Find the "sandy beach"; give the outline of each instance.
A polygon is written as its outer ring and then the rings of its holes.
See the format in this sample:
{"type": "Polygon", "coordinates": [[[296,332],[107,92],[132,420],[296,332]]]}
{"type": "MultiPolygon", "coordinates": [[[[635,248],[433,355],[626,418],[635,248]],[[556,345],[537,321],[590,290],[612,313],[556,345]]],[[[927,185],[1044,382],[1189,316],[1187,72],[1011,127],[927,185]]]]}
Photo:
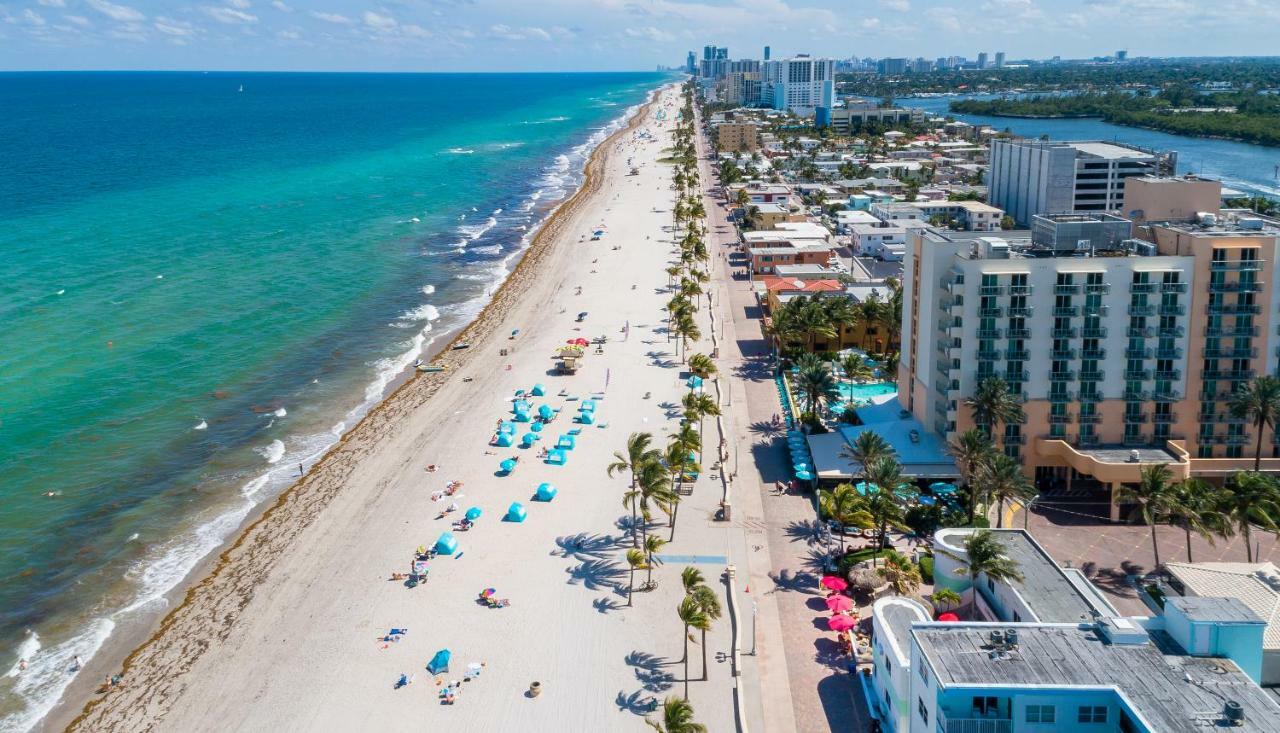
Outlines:
{"type": "MultiPolygon", "coordinates": [[[[671,248],[671,167],[660,163],[679,101],[674,88],[669,88],[592,156],[584,186],[548,224],[494,302],[454,340],[470,348],[444,351],[434,362],[450,367],[444,375],[424,375],[405,383],[239,537],[124,665],[124,686],[92,697],[80,715],[74,699],[58,707],[48,725],[86,731],[419,729],[447,725],[459,730],[640,730],[650,701],[682,690],[679,570],[695,565],[718,591],[734,542],[729,525],[712,521],[723,492],[711,469],[682,503],[674,541],[662,550],[666,563],[654,571],[657,590],[637,594],[627,609],[625,475],[609,478],[604,469],[632,431],[650,431],[659,445],[676,429],[684,374],[662,323],[671,248]],[[546,397],[533,400],[560,410],[539,446],[580,427],[566,466],[547,465],[533,448],[489,446],[497,420],[510,418],[512,395],[537,383],[546,385],[546,397]],[[429,546],[473,505],[484,512],[472,530],[457,533],[458,553],[430,561],[428,582],[412,589],[391,576],[408,570],[415,547],[429,546]],[[484,664],[481,675],[463,684],[455,705],[440,705],[438,684],[424,665],[442,647],[454,654],[446,682],[462,679],[470,662],[484,664]],[[601,355],[590,349],[577,375],[554,374],[551,354],[569,338],[608,337],[601,355]],[[601,393],[594,426],[573,423],[579,403],[601,393]],[[492,586],[511,606],[492,610],[477,602],[477,593],[492,586]],[[503,521],[507,507],[518,500],[529,510],[525,523],[503,521]],[[543,481],[560,489],[553,502],[530,500],[543,481]],[[450,480],[464,482],[457,495],[433,501],[450,480]],[[396,642],[377,641],[394,628],[409,630],[396,642]],[[517,469],[502,476],[499,463],[519,456],[517,469]],[[536,699],[525,694],[534,680],[546,690],[536,699]],[[452,502],[461,510],[436,518],[452,502]],[[412,684],[396,688],[402,673],[412,684]]],[[[734,718],[731,667],[716,656],[732,650],[728,612],[708,635],[709,681],[702,682],[701,648],[690,646],[691,701],[710,730],[732,730],[734,718]]]]}

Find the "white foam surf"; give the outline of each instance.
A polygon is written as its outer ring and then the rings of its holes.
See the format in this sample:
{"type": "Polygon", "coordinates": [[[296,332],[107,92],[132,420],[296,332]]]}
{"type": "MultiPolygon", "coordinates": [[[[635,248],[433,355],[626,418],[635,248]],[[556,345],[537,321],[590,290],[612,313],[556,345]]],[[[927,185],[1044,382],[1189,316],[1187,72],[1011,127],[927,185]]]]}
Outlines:
{"type": "Polygon", "coordinates": [[[273,441],[268,445],[255,450],[266,459],[267,463],[272,464],[278,463],[283,457],[285,453],[285,446],[282,440],[277,439],[273,441]]]}

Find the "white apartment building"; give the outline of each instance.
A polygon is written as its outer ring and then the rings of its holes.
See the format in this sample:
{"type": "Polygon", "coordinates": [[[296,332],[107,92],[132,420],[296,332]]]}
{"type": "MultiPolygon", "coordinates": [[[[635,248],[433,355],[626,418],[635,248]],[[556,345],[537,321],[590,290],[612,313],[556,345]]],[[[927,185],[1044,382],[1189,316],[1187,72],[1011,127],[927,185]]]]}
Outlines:
{"type": "Polygon", "coordinates": [[[853,224],[848,227],[852,248],[856,254],[873,257],[887,261],[902,261],[906,238],[906,228],[878,223],[876,224],[853,224]]]}
{"type": "Polygon", "coordinates": [[[762,65],[761,102],[774,109],[788,111],[801,116],[812,116],[819,107],[830,111],[835,101],[834,72],[834,60],[801,55],[792,58],[768,61],[762,65]]]}

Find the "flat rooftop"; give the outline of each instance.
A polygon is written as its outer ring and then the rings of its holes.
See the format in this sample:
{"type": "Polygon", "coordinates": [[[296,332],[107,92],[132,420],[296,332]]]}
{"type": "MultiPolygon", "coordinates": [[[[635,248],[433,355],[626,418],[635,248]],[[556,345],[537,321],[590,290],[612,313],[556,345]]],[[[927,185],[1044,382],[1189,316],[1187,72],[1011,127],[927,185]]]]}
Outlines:
{"type": "Polygon", "coordinates": [[[1237,701],[1244,707],[1245,721],[1233,730],[1252,733],[1280,731],[1280,707],[1272,696],[1256,685],[1228,659],[1187,657],[1163,632],[1153,632],[1149,643],[1130,645],[1108,644],[1090,626],[1018,624],[1018,650],[994,659],[990,653],[989,634],[993,626],[951,623],[913,627],[911,633],[942,687],[990,687],[1070,686],[1114,689],[1124,696],[1153,732],[1201,732],[1220,723],[1225,700],[1237,701]]]}
{"type": "Polygon", "coordinates": [[[1088,156],[1105,159],[1154,158],[1151,152],[1141,149],[1105,142],[1068,142],[1067,145],[1088,156]]]}
{"type": "Polygon", "coordinates": [[[1191,594],[1199,596],[1238,598],[1257,615],[1269,623],[1264,635],[1264,648],[1270,650],[1280,649],[1280,571],[1271,563],[1236,563],[1226,562],[1190,563],[1170,562],[1165,565],[1166,571],[1191,594]]]}
{"type": "Polygon", "coordinates": [[[1073,446],[1078,453],[1091,457],[1102,463],[1164,464],[1181,462],[1180,457],[1161,447],[1100,446],[1088,448],[1073,446]]]}

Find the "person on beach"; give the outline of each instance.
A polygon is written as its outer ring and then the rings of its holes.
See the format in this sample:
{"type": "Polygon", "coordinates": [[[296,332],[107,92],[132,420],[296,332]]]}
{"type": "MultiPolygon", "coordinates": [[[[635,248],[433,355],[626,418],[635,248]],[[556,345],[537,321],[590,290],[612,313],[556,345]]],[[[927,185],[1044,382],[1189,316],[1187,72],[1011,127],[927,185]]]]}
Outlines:
{"type": "Polygon", "coordinates": [[[81,657],[75,654],[73,662],[72,672],[78,672],[83,667],[83,663],[81,657]]]}

